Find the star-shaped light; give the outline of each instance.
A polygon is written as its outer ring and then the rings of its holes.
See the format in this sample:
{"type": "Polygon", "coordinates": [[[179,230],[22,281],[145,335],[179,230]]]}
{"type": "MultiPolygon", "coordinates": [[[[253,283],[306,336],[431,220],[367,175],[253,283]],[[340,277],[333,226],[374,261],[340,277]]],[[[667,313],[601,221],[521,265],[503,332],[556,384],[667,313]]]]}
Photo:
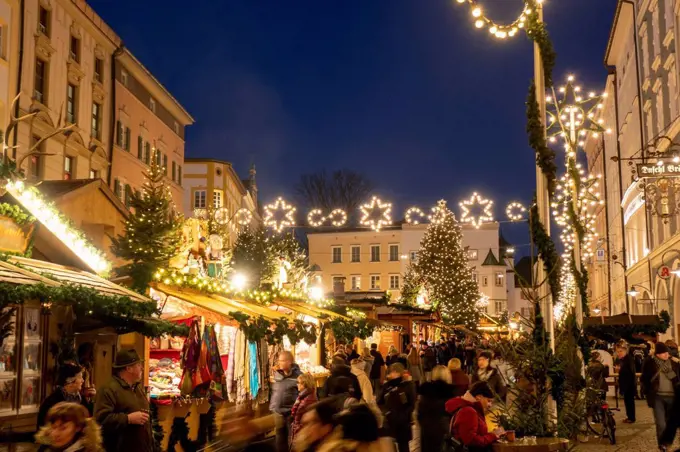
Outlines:
{"type": "Polygon", "coordinates": [[[285,201],[282,197],[278,197],[276,201],[272,204],[266,205],[264,208],[264,217],[263,222],[265,226],[272,227],[278,234],[285,228],[294,226],[295,222],[294,215],[296,211],[295,207],[285,201]]]}
{"type": "Polygon", "coordinates": [[[386,226],[392,223],[391,215],[392,203],[383,203],[378,197],[374,196],[371,201],[360,206],[360,210],[362,214],[360,224],[364,226],[368,226],[376,232],[381,230],[383,226],[386,226]],[[378,212],[376,215],[376,209],[378,212]]]}
{"type": "Polygon", "coordinates": [[[493,222],[493,214],[492,209],[493,205],[493,201],[484,198],[477,193],[475,191],[469,200],[465,200],[459,203],[462,211],[461,220],[463,222],[472,224],[475,228],[479,229],[484,222],[493,222]],[[476,215],[471,212],[473,207],[478,207],[480,213],[476,215]]]}

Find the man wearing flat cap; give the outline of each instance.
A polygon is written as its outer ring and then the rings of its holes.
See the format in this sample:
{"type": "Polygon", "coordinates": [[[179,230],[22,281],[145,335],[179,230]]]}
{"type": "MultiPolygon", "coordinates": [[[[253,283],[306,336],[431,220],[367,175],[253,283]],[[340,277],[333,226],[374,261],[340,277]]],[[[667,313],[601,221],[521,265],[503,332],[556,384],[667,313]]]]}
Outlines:
{"type": "Polygon", "coordinates": [[[140,382],[143,374],[143,362],[134,349],[118,351],[113,367],[114,375],[106,385],[100,389],[96,397],[94,417],[101,427],[106,452],[153,452],[154,444],[149,416],[149,402],[140,382]]]}

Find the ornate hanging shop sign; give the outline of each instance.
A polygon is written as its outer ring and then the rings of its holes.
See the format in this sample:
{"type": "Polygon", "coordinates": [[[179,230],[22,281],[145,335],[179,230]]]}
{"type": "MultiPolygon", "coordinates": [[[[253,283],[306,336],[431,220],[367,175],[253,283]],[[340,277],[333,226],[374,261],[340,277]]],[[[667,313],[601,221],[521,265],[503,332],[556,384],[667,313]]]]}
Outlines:
{"type": "Polygon", "coordinates": [[[680,164],[670,163],[660,161],[655,163],[651,163],[637,164],[636,171],[639,178],[650,177],[675,176],[680,176],[680,164]],[[663,163],[659,164],[659,162],[663,163]]]}
{"type": "Polygon", "coordinates": [[[28,249],[34,229],[34,223],[19,225],[14,219],[6,216],[0,216],[0,252],[7,253],[25,255],[28,249]]]}

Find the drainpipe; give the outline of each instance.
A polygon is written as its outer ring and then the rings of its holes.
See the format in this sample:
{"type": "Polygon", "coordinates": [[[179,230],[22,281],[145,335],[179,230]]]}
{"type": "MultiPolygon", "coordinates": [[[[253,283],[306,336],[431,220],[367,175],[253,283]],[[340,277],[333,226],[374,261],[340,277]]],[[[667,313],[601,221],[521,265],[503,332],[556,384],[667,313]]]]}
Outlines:
{"type": "Polygon", "coordinates": [[[612,310],[612,301],[611,284],[612,280],[611,275],[611,261],[609,257],[610,249],[609,220],[608,208],[609,204],[607,182],[607,170],[606,166],[607,162],[606,143],[603,134],[601,138],[602,148],[602,156],[604,179],[604,189],[605,197],[604,195],[605,207],[605,238],[607,245],[607,261],[608,293],[608,311],[610,316],[613,315],[612,310]]]}
{"type": "MultiPolygon", "coordinates": [[[[25,30],[24,18],[25,2],[24,0],[20,0],[19,5],[19,46],[17,70],[17,88],[16,95],[21,94],[21,87],[23,64],[24,38],[25,30]]],[[[18,138],[18,126],[14,129],[13,144],[14,149],[12,153],[16,153],[18,138]]],[[[20,116],[20,99],[16,102],[14,114],[16,118],[20,116]]]]}
{"type": "Polygon", "coordinates": [[[111,106],[110,111],[111,115],[110,122],[109,147],[109,162],[107,174],[107,184],[111,189],[111,179],[113,163],[113,152],[116,130],[116,120],[115,116],[116,106],[116,99],[115,66],[117,57],[121,55],[125,49],[125,45],[121,41],[121,43],[112,54],[111,61],[111,106]]]}
{"type": "Polygon", "coordinates": [[[626,313],[630,314],[630,305],[629,296],[627,293],[628,287],[627,272],[627,255],[625,229],[624,214],[624,210],[621,204],[623,200],[623,184],[621,160],[621,149],[619,131],[619,113],[618,90],[618,78],[617,71],[615,66],[607,66],[608,73],[613,76],[614,96],[616,131],[616,146],[618,169],[619,195],[620,213],[620,223],[622,243],[622,257],[624,272],[624,286],[626,313]]]}

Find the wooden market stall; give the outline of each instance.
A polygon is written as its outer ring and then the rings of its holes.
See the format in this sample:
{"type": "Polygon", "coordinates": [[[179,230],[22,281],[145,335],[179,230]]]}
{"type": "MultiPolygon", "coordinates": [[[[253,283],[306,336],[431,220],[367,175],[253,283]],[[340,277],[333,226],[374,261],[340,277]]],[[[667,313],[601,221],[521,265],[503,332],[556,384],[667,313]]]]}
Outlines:
{"type": "MultiPolygon", "coordinates": [[[[312,372],[321,386],[328,375],[327,369],[318,366],[319,334],[315,344],[310,345],[301,340],[296,346],[290,344],[284,335],[282,344],[269,344],[263,338],[254,345],[238,346],[244,336],[243,325],[237,320],[241,315],[249,318],[249,324],[258,324],[257,318],[274,325],[279,322],[290,325],[298,321],[318,327],[323,323],[320,312],[311,306],[293,301],[274,300],[268,305],[262,305],[213,293],[161,283],[153,283],[151,295],[163,310],[161,316],[166,320],[190,324],[196,323],[203,339],[207,328],[213,327],[221,366],[219,378],[213,373],[214,382],[211,387],[221,385],[221,391],[196,392],[200,385],[194,388],[180,388],[184,377],[180,364],[180,354],[184,344],[184,338],[173,338],[161,339],[159,343],[151,342],[146,351],[150,365],[149,380],[151,399],[158,407],[159,418],[166,433],[173,431],[186,420],[187,440],[200,444],[204,443],[208,423],[222,426],[223,421],[235,407],[246,406],[255,410],[257,415],[268,414],[269,387],[278,352],[285,349],[292,351],[303,372],[312,372]],[[237,377],[243,358],[252,366],[257,361],[257,388],[253,389],[253,380],[245,381],[237,377]]],[[[163,446],[167,446],[170,435],[166,435],[163,446]]],[[[253,340],[245,340],[245,344],[254,344],[253,340]]],[[[328,310],[328,315],[338,315],[328,310]]]]}
{"type": "MultiPolygon", "coordinates": [[[[118,329],[104,325],[115,323],[114,318],[103,318],[101,312],[82,312],[78,305],[69,306],[62,300],[54,300],[60,303],[51,307],[49,296],[58,296],[60,288],[73,291],[84,290],[114,299],[122,297],[139,302],[150,302],[144,297],[91,273],[43,261],[19,257],[11,257],[4,261],[0,261],[0,297],[3,314],[10,313],[9,319],[0,315],[0,330],[7,331],[0,345],[0,429],[16,432],[31,432],[36,430],[37,411],[43,398],[51,392],[54,381],[54,359],[46,352],[52,347],[64,353],[70,351],[62,349],[70,340],[73,353],[82,343],[91,343],[93,353],[88,364],[88,385],[103,385],[111,375],[111,369],[122,325],[118,324],[118,329]],[[23,294],[35,294],[30,297],[9,302],[11,298],[23,294]],[[4,329],[8,323],[14,325],[11,331],[4,329]]],[[[154,322],[150,320],[137,319],[141,322],[154,322]]]]}

